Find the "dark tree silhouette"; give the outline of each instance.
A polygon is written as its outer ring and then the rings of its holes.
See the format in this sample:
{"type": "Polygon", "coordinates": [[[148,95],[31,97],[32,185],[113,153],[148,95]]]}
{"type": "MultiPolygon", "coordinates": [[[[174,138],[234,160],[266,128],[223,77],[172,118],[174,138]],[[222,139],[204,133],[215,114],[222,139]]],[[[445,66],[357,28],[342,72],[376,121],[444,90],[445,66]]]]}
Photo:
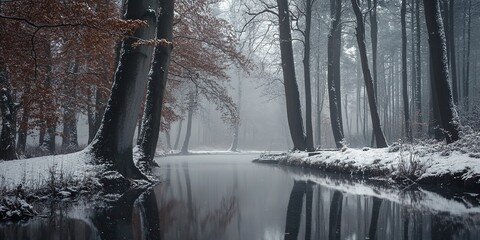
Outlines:
{"type": "Polygon", "coordinates": [[[340,65],[341,43],[341,8],[342,0],[330,0],[330,15],[332,19],[331,24],[330,33],[328,37],[328,89],[329,99],[330,117],[333,135],[337,148],[341,148],[343,145],[344,136],[342,119],[341,108],[340,85],[340,65]]]}
{"type": "Polygon", "coordinates": [[[368,63],[365,41],[365,29],[363,16],[358,4],[357,0],[351,0],[351,1],[356,18],[357,25],[356,30],[356,36],[360,54],[362,69],[366,88],[367,92],[373,128],[377,147],[381,148],[383,147],[387,147],[387,143],[381,127],[380,120],[378,113],[377,107],[372,78],[369,68],[368,63]]]}
{"type": "Polygon", "coordinates": [[[172,39],[174,8],[174,0],[167,0],[165,1],[160,1],[160,11],[158,15],[157,21],[156,38],[164,41],[155,47],[153,61],[148,79],[147,93],[144,112],[143,116],[141,132],[138,144],[144,156],[140,160],[148,163],[152,163],[154,158],[160,130],[161,116],[170,60],[170,57],[172,49],[172,39]]]}
{"type": "Polygon", "coordinates": [[[2,113],[2,127],[0,137],[0,160],[8,160],[17,159],[15,144],[16,118],[17,107],[15,104],[14,100],[6,72],[2,70],[1,62],[0,65],[0,110],[2,113]]]}
{"type": "Polygon", "coordinates": [[[307,147],[303,124],[298,86],[296,79],[292,43],[289,8],[288,0],[277,0],[278,10],[280,41],[281,58],[282,64],[286,101],[287,115],[290,132],[294,146],[292,147],[296,150],[306,150],[307,147]]]}
{"type": "Polygon", "coordinates": [[[285,229],[285,240],[291,239],[292,240],[296,240],[298,236],[300,227],[302,213],[303,203],[303,197],[306,191],[306,185],[307,185],[305,181],[300,181],[294,180],[294,184],[291,191],[288,205],[287,210],[287,215],[285,229]]]}
{"type": "Polygon", "coordinates": [[[410,141],[412,141],[412,133],[410,116],[408,96],[407,68],[407,44],[406,21],[406,0],[402,0],[401,9],[401,17],[402,39],[402,91],[403,99],[404,113],[404,117],[406,133],[406,138],[410,141]]]}
{"type": "Polygon", "coordinates": [[[424,0],[425,15],[428,32],[428,39],[430,50],[430,58],[432,66],[431,88],[432,94],[432,103],[434,111],[438,111],[438,120],[444,134],[447,143],[451,143],[459,139],[458,127],[459,125],[449,83],[448,82],[448,64],[446,48],[446,42],[441,15],[440,10],[440,4],[439,0],[424,0]]]}
{"type": "Polygon", "coordinates": [[[114,168],[123,175],[130,178],[146,178],[136,167],[133,162],[132,143],[141,103],[146,85],[148,70],[150,67],[153,51],[153,46],[146,44],[135,46],[137,42],[136,38],[149,40],[154,38],[155,34],[155,26],[156,18],[155,13],[150,10],[158,8],[158,0],[137,0],[139,1],[128,0],[125,4],[125,20],[142,20],[147,21],[147,26],[139,29],[134,33],[134,37],[125,39],[122,44],[122,49],[117,70],[115,74],[112,91],[100,128],[92,142],[90,150],[96,162],[104,162],[113,164],[114,168]]]}
{"type": "Polygon", "coordinates": [[[343,195],[340,191],[336,190],[331,201],[330,211],[329,218],[329,240],[339,240],[341,236],[341,219],[342,213],[343,195]]]}

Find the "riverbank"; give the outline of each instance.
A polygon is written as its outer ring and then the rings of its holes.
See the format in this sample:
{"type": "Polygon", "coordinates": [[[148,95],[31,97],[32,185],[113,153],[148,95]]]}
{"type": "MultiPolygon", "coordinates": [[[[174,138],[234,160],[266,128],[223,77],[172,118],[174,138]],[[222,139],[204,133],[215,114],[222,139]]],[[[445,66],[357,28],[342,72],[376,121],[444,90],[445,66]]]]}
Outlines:
{"type": "Polygon", "coordinates": [[[101,199],[104,195],[108,198],[115,196],[119,197],[128,190],[134,188],[141,188],[153,184],[147,181],[127,179],[117,172],[109,170],[108,165],[96,165],[90,163],[91,158],[85,150],[71,154],[57,155],[7,161],[0,161],[0,221],[13,221],[26,220],[39,214],[35,211],[35,206],[45,204],[53,201],[74,202],[80,199],[90,198],[94,196],[101,199]]]}
{"type": "Polygon", "coordinates": [[[393,144],[389,147],[380,149],[366,148],[359,149],[345,148],[338,150],[326,150],[308,153],[304,152],[293,152],[278,154],[263,153],[254,162],[302,167],[322,170],[322,171],[354,175],[366,178],[373,178],[383,181],[394,181],[401,184],[410,185],[432,185],[457,189],[470,192],[480,193],[480,150],[474,143],[479,140],[472,141],[471,137],[479,138],[478,133],[452,144],[446,144],[435,142],[423,142],[415,144],[393,144]]]}

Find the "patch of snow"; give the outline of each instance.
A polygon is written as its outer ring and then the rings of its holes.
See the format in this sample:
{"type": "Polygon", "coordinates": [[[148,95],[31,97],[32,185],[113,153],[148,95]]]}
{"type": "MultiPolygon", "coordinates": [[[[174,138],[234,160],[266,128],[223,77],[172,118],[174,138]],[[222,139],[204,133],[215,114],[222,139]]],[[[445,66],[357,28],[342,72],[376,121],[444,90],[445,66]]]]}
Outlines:
{"type": "Polygon", "coordinates": [[[99,170],[101,166],[89,164],[91,157],[86,151],[83,151],[74,153],[62,155],[47,156],[27,159],[4,161],[0,162],[0,186],[7,189],[13,189],[21,184],[23,189],[37,189],[46,186],[52,179],[53,176],[56,181],[66,180],[79,181],[93,177],[99,170]]]}

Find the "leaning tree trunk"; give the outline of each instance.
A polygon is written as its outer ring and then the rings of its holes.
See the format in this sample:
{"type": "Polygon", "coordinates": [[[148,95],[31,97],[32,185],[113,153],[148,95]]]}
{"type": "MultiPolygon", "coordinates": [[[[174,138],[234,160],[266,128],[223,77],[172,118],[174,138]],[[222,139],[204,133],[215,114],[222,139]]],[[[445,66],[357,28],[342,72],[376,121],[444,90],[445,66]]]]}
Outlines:
{"type": "Polygon", "coordinates": [[[286,100],[287,116],[290,132],[295,150],[306,150],[307,147],[306,142],[306,138],[304,134],[303,122],[302,117],[300,99],[297,82],[296,80],[294,59],[293,54],[290,20],[288,4],[288,0],[277,0],[278,8],[278,15],[279,19],[280,45],[282,65],[286,100]]]}
{"type": "Polygon", "coordinates": [[[412,141],[412,131],[411,127],[409,107],[408,94],[407,71],[407,45],[406,22],[406,0],[402,0],[401,11],[402,38],[402,86],[404,111],[404,115],[406,134],[406,138],[410,141],[412,141]]]}
{"type": "Polygon", "coordinates": [[[328,78],[327,82],[328,86],[330,117],[333,135],[337,148],[343,147],[344,134],[342,125],[340,101],[339,95],[340,89],[340,73],[339,68],[340,62],[341,40],[341,27],[340,23],[341,11],[341,0],[331,0],[330,3],[332,23],[331,24],[330,34],[328,36],[328,78]]]}
{"type": "Polygon", "coordinates": [[[154,38],[155,34],[156,17],[155,12],[151,10],[158,8],[158,0],[128,0],[126,4],[125,20],[138,20],[147,21],[147,26],[136,30],[133,37],[127,38],[122,42],[122,50],[117,70],[114,77],[114,81],[110,98],[107,105],[100,128],[90,146],[90,150],[93,155],[94,161],[101,163],[108,163],[113,164],[114,168],[123,175],[130,178],[146,178],[136,167],[133,161],[132,144],[137,120],[146,85],[147,76],[151,63],[153,51],[153,46],[148,45],[134,46],[138,38],[148,40],[154,38]]]}
{"type": "Polygon", "coordinates": [[[14,102],[9,81],[8,82],[6,71],[0,68],[0,109],[2,113],[2,129],[0,135],[0,160],[8,160],[17,159],[17,156],[15,146],[15,131],[17,107],[14,102]]]}
{"type": "Polygon", "coordinates": [[[383,147],[387,147],[387,143],[381,127],[380,120],[378,113],[372,78],[369,68],[368,63],[365,41],[365,28],[362,13],[359,7],[357,0],[351,0],[354,12],[356,17],[357,23],[356,32],[356,36],[359,49],[362,67],[366,89],[367,93],[371,116],[374,133],[377,147],[381,148],[383,147]]]}
{"type": "Polygon", "coordinates": [[[447,143],[451,143],[459,139],[458,127],[459,125],[458,119],[452,97],[450,86],[448,82],[448,65],[446,47],[446,43],[443,26],[441,19],[439,0],[424,0],[425,15],[429,37],[428,39],[429,43],[432,65],[432,70],[433,78],[431,78],[431,82],[433,97],[433,108],[438,110],[440,126],[445,136],[447,143]]]}
{"type": "Polygon", "coordinates": [[[304,69],[305,93],[306,123],[306,145],[307,151],[313,151],[314,149],[313,135],[312,112],[312,104],[311,83],[310,60],[310,51],[311,49],[310,38],[312,14],[312,7],[314,0],[306,0],[305,18],[306,24],[304,33],[305,37],[304,52],[304,57],[303,61],[304,69]]]}
{"type": "Polygon", "coordinates": [[[155,47],[153,62],[148,79],[147,93],[143,118],[142,123],[140,142],[138,144],[143,157],[139,160],[148,163],[152,163],[154,158],[160,130],[162,109],[165,90],[166,86],[172,46],[171,42],[172,40],[174,5],[174,0],[166,0],[164,1],[160,1],[160,13],[158,14],[156,35],[157,39],[165,40],[165,42],[155,47]]]}

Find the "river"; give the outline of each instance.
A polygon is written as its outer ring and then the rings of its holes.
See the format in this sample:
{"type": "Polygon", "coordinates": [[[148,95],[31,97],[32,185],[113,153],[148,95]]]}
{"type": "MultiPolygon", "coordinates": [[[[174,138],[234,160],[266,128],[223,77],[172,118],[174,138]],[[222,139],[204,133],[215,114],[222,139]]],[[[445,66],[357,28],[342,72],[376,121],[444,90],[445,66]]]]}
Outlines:
{"type": "Polygon", "coordinates": [[[160,166],[154,173],[160,177],[161,182],[148,190],[143,189],[131,190],[115,200],[94,204],[86,200],[64,206],[52,206],[47,216],[20,223],[0,225],[0,239],[57,239],[61,240],[76,239],[244,239],[393,239],[480,239],[480,208],[477,195],[432,192],[418,188],[414,190],[369,180],[358,179],[347,176],[339,176],[296,168],[257,164],[250,161],[259,155],[245,154],[206,154],[198,155],[161,157],[156,159],[160,166]]]}

